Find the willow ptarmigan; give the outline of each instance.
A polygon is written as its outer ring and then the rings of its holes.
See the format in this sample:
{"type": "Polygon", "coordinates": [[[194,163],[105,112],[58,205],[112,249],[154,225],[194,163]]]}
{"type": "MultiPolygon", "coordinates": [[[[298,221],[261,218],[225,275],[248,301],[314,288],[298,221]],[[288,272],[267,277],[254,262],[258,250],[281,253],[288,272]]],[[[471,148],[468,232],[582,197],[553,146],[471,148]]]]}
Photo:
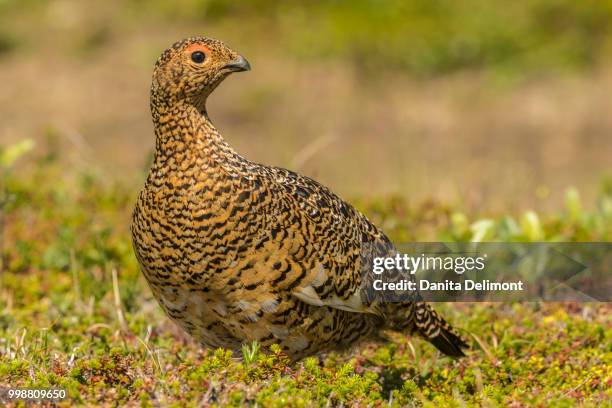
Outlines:
{"type": "Polygon", "coordinates": [[[395,252],[390,240],[363,215],[318,182],[285,169],[260,165],[241,157],[226,142],[208,117],[205,104],[208,96],[231,72],[250,70],[248,61],[219,41],[203,37],[194,37],[176,43],[162,54],[154,68],[150,103],[156,138],[155,158],[133,214],[132,234],[136,255],[153,293],[168,316],[204,345],[239,350],[242,344],[256,340],[266,347],[276,343],[293,359],[332,349],[347,347],[360,340],[375,338],[383,330],[418,333],[447,355],[462,356],[467,345],[440,316],[414,292],[408,300],[393,303],[367,299],[363,272],[372,256],[385,256],[395,252]]]}

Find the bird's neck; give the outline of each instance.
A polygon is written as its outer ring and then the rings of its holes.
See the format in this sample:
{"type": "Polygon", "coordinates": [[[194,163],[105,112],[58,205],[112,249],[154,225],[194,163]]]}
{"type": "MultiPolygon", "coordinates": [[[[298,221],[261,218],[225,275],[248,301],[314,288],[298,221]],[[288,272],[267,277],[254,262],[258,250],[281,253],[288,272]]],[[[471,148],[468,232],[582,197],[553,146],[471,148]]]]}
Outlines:
{"type": "Polygon", "coordinates": [[[245,160],[232,149],[212,123],[203,104],[201,108],[187,102],[179,101],[167,103],[152,99],[151,108],[156,139],[155,159],[152,170],[164,173],[187,168],[196,165],[210,167],[222,167],[226,169],[239,161],[245,160]]]}

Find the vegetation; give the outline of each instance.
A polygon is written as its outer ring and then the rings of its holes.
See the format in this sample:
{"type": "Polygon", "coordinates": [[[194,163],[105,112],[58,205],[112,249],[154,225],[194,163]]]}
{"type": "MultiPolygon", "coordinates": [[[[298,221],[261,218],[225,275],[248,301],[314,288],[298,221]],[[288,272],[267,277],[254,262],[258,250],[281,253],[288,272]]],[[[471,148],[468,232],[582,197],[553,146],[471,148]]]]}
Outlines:
{"type": "MultiPolygon", "coordinates": [[[[583,2],[539,0],[519,2],[500,9],[498,4],[484,0],[473,0],[460,2],[419,0],[408,2],[402,0],[314,1],[305,3],[297,1],[279,2],[264,0],[238,1],[211,0],[207,1],[185,0],[182,8],[164,6],[158,1],[156,11],[172,18],[194,18],[208,22],[222,20],[255,20],[262,18],[275,29],[290,51],[304,57],[329,58],[349,61],[359,68],[372,71],[391,67],[406,70],[417,76],[433,76],[468,68],[479,68],[517,72],[559,70],[591,67],[602,54],[602,50],[610,46],[612,37],[612,1],[587,1],[583,2]]],[[[136,0],[133,5],[140,7],[144,4],[136,0]]]]}
{"type": "MultiPolygon", "coordinates": [[[[264,39],[275,44],[282,43],[286,53],[305,58],[341,60],[369,73],[382,69],[399,69],[417,76],[436,76],[460,70],[477,68],[515,74],[551,72],[590,68],[600,62],[612,45],[612,2],[608,0],[569,1],[533,0],[518,2],[502,7],[496,3],[484,0],[453,1],[447,0],[418,0],[407,2],[402,0],[312,1],[307,2],[262,0],[235,1],[213,0],[181,0],[176,2],[131,0],[117,3],[114,8],[115,18],[99,21],[84,32],[81,41],[74,44],[75,49],[94,48],[112,39],[125,23],[131,24],[139,18],[154,24],[171,20],[183,22],[188,21],[211,26],[229,26],[243,37],[241,42],[261,43],[264,39]]],[[[51,16],[70,19],[69,1],[54,5],[48,1],[3,0],[0,4],[0,15],[9,27],[19,25],[11,18],[28,13],[39,21],[49,14],[44,8],[51,8],[51,16]]],[[[0,53],[14,50],[18,41],[5,30],[0,35],[0,53]]],[[[34,49],[39,39],[34,32],[20,36],[21,46],[34,49]]]]}
{"type": "MultiPolygon", "coordinates": [[[[51,154],[21,160],[30,170],[17,172],[13,162],[32,146],[27,142],[1,150],[2,182],[2,272],[0,276],[0,386],[65,388],[70,396],[62,406],[104,404],[152,406],[190,406],[200,403],[239,406],[246,403],[261,406],[318,406],[335,405],[376,406],[547,405],[572,406],[578,403],[588,406],[608,405],[612,397],[612,328],[609,304],[477,304],[439,305],[471,341],[472,350],[466,359],[454,360],[441,356],[433,347],[417,339],[397,335],[387,344],[365,344],[348,353],[309,358],[292,365],[277,348],[266,354],[255,344],[244,348],[242,362],[223,350],[200,350],[165,317],[153,299],[139,271],[131,249],[128,225],[137,185],[108,182],[97,172],[68,174],[51,154]]],[[[532,213],[514,220],[508,216],[480,220],[449,207],[431,202],[413,209],[398,198],[358,202],[359,207],[387,229],[394,239],[474,239],[477,233],[492,239],[505,238],[508,223],[514,225],[517,239],[610,240],[612,211],[610,190],[603,191],[597,210],[581,209],[577,192],[570,189],[565,213],[540,217],[532,213]]]]}

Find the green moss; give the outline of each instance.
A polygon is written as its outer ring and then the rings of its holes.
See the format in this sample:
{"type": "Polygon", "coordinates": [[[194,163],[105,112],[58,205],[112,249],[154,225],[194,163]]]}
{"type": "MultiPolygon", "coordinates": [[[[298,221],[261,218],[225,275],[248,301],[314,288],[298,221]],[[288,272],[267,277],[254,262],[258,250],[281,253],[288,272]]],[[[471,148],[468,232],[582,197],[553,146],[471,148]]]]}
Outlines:
{"type": "MultiPolygon", "coordinates": [[[[458,361],[443,357],[432,347],[419,339],[396,335],[390,343],[366,344],[346,354],[330,354],[321,359],[313,357],[292,364],[277,346],[266,352],[253,344],[244,348],[245,361],[239,361],[224,349],[202,351],[174,327],[159,309],[140,274],[130,248],[128,225],[134,191],[126,186],[110,186],[95,177],[86,179],[60,177],[52,164],[34,178],[9,173],[4,184],[15,198],[5,210],[5,246],[1,249],[5,267],[0,283],[0,385],[54,387],[67,389],[70,403],[84,405],[121,403],[145,406],[181,406],[202,403],[234,406],[251,405],[278,407],[293,406],[447,406],[514,405],[600,406],[612,399],[612,326],[608,304],[480,304],[438,305],[443,313],[460,328],[477,336],[467,357],[458,361]],[[113,267],[118,271],[120,296],[128,330],[122,331],[117,320],[111,274],[113,267]]],[[[433,236],[467,240],[482,232],[482,224],[476,216],[440,203],[413,207],[397,198],[386,200],[358,201],[358,206],[371,217],[394,226],[389,233],[395,238],[422,239],[433,236]]],[[[609,214],[603,205],[592,211],[579,204],[578,192],[570,189],[568,211],[558,214],[538,214],[536,230],[532,218],[522,225],[514,214],[490,218],[485,233],[496,239],[526,239],[535,231],[545,239],[580,240],[610,240],[609,214]]],[[[611,198],[604,190],[602,202],[611,198]]]]}

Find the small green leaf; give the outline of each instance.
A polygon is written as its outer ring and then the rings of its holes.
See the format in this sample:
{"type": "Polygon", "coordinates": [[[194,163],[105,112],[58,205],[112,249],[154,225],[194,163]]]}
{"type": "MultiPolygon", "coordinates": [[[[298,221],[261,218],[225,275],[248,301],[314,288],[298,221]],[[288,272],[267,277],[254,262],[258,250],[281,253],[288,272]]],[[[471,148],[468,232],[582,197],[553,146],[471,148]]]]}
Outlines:
{"type": "Polygon", "coordinates": [[[483,219],[477,221],[471,225],[472,237],[471,242],[482,242],[488,239],[492,238],[495,224],[494,220],[487,219],[483,219]]]}
{"type": "Polygon", "coordinates": [[[542,241],[544,238],[544,232],[539,218],[537,214],[533,211],[528,211],[524,213],[521,219],[521,227],[525,236],[527,240],[533,242],[538,241],[542,241]]]}
{"type": "Polygon", "coordinates": [[[581,218],[582,212],[582,207],[580,195],[577,189],[573,187],[571,187],[566,190],[565,195],[565,204],[570,220],[576,222],[581,218]]]}
{"type": "Polygon", "coordinates": [[[5,168],[9,168],[21,157],[34,148],[35,144],[33,140],[29,139],[24,139],[24,140],[6,147],[0,147],[0,167],[5,168]]]}

